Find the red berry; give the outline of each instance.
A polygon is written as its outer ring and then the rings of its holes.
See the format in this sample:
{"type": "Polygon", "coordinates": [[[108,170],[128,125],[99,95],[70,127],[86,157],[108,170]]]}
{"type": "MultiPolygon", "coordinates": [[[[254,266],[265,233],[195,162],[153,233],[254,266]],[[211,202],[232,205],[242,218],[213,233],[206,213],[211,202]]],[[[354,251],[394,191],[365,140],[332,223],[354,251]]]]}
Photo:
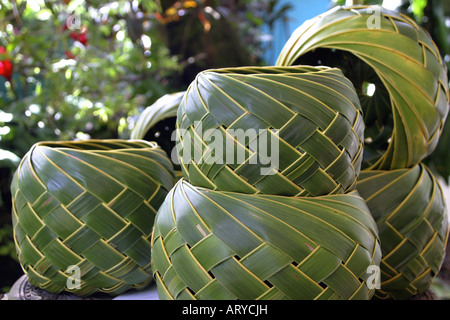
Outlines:
{"type": "MultiPolygon", "coordinates": [[[[2,76],[6,78],[9,82],[12,78],[13,70],[13,65],[11,61],[7,59],[5,59],[0,61],[0,76],[2,76]]],[[[4,47],[2,46],[0,46],[0,54],[2,54],[6,53],[6,51],[4,47]]]]}

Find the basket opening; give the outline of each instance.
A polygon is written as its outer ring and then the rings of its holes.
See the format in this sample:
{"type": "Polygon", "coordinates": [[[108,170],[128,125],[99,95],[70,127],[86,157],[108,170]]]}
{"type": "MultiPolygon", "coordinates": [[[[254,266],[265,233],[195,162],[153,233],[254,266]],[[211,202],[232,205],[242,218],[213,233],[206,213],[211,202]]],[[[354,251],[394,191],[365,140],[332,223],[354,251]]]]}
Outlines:
{"type": "Polygon", "coordinates": [[[368,64],[351,53],[340,50],[322,48],[318,48],[299,57],[293,64],[325,66],[339,68],[343,73],[353,84],[360,100],[363,112],[365,125],[365,143],[363,169],[373,164],[385,153],[389,146],[393,132],[394,122],[389,93],[379,76],[376,73],[368,64]]]}

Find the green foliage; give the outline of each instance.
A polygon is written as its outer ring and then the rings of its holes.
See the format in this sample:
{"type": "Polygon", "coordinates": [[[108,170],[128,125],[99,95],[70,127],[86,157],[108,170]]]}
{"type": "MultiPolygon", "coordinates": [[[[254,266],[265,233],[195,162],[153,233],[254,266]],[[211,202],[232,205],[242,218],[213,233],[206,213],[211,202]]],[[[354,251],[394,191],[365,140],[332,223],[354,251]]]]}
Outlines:
{"type": "Polygon", "coordinates": [[[13,259],[16,259],[14,244],[14,242],[10,241],[9,241],[11,233],[12,233],[12,226],[7,226],[7,227],[0,229],[0,255],[5,256],[9,256],[13,259]]]}
{"type": "Polygon", "coordinates": [[[88,135],[92,137],[113,137],[124,131],[127,118],[171,88],[165,88],[162,84],[169,75],[179,70],[176,58],[171,56],[157,28],[150,27],[154,19],[149,12],[144,12],[138,7],[130,7],[128,2],[117,2],[95,6],[74,1],[67,5],[62,2],[22,1],[15,4],[3,0],[1,12],[3,16],[0,29],[4,30],[1,41],[13,59],[15,74],[11,83],[6,85],[7,91],[1,97],[2,109],[14,115],[9,134],[2,136],[2,143],[7,143],[18,137],[18,132],[22,132],[20,139],[26,142],[18,147],[19,156],[30,147],[30,142],[46,139],[71,139],[88,135]],[[70,33],[82,33],[85,29],[87,42],[74,41],[70,33]],[[137,14],[149,16],[145,27],[137,14]],[[142,39],[151,39],[151,47],[144,47],[142,39]],[[68,21],[74,21],[70,26],[73,30],[65,28],[68,21]],[[141,25],[138,34],[136,25],[141,25]]]}
{"type": "Polygon", "coordinates": [[[428,0],[412,0],[411,3],[411,9],[415,17],[416,17],[421,20],[423,19],[424,14],[424,10],[427,5],[428,0]]]}

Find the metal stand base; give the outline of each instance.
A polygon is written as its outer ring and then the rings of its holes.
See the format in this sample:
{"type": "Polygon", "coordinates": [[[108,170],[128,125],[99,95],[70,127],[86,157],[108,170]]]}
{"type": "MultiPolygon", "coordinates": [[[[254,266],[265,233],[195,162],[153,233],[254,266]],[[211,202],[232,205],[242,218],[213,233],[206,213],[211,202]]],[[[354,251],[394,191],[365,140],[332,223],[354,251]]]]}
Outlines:
{"type": "Polygon", "coordinates": [[[56,294],[54,293],[50,293],[42,289],[35,287],[29,283],[26,275],[24,274],[15,282],[11,288],[10,292],[4,295],[0,300],[109,300],[112,298],[107,295],[103,294],[96,294],[86,298],[83,298],[76,295],[68,292],[64,292],[56,294]]]}

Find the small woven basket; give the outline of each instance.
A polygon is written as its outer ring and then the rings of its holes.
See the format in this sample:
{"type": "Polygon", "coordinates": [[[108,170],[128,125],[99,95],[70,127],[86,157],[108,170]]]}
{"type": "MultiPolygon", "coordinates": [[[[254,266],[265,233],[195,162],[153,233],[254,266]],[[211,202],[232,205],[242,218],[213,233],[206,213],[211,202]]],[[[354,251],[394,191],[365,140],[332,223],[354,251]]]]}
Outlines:
{"type": "Polygon", "coordinates": [[[348,192],[354,189],[360,169],[362,158],[364,124],[358,98],[351,82],[337,68],[297,66],[293,67],[249,67],[216,69],[201,72],[191,84],[180,104],[177,116],[177,150],[184,177],[193,184],[215,190],[239,192],[251,194],[259,193],[292,196],[315,196],[348,192]],[[277,164],[269,163],[274,158],[277,164]],[[264,169],[272,171],[265,174],[264,169]],[[219,155],[218,150],[225,150],[219,155]]]}
{"type": "Polygon", "coordinates": [[[184,180],[180,180],[170,192],[157,214],[152,241],[152,262],[160,299],[204,299],[208,300],[233,299],[247,300],[288,299],[306,300],[313,299],[369,299],[374,293],[376,283],[372,281],[373,272],[371,268],[378,267],[381,256],[377,235],[376,225],[363,199],[354,191],[348,194],[316,197],[292,197],[265,195],[253,195],[238,193],[213,191],[193,186],[184,180]]]}
{"type": "Polygon", "coordinates": [[[361,171],[357,189],[366,202],[378,226],[383,257],[380,266],[382,274],[381,281],[381,289],[375,293],[378,298],[406,299],[412,296],[425,292],[431,285],[443,262],[448,235],[448,219],[442,191],[436,179],[427,167],[421,163],[410,169],[401,169],[389,171],[361,171]]]}
{"type": "Polygon", "coordinates": [[[34,145],[22,160],[16,172],[11,186],[13,198],[13,216],[14,237],[19,261],[31,284],[53,293],[69,291],[80,296],[87,296],[97,292],[105,292],[111,295],[117,295],[131,288],[141,288],[151,281],[150,240],[156,211],[175,182],[171,163],[164,152],[156,144],[143,141],[107,140],[89,140],[69,142],[42,142],[34,145]]]}
{"type": "Polygon", "coordinates": [[[353,83],[359,95],[364,114],[366,145],[365,143],[363,168],[388,170],[406,168],[416,165],[434,150],[438,142],[449,108],[449,93],[446,64],[437,47],[428,33],[409,17],[378,6],[347,6],[337,7],[306,22],[295,30],[280,53],[276,65],[283,66],[302,64],[322,65],[340,68],[353,83]]]}

